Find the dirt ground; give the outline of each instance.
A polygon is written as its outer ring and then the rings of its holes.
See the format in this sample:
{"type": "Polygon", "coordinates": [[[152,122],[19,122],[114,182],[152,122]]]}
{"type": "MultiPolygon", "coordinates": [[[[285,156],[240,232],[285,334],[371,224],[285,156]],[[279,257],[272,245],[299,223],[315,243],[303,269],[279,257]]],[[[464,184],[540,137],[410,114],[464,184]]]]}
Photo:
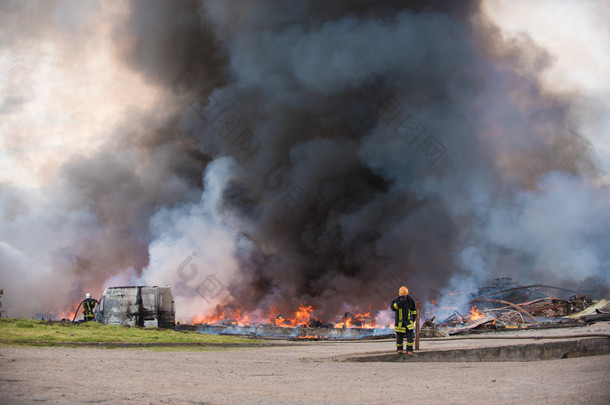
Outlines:
{"type": "MultiPolygon", "coordinates": [[[[421,404],[490,404],[608,404],[610,396],[610,355],[527,362],[454,362],[448,363],[386,362],[361,363],[333,361],[336,356],[394,349],[393,340],[349,342],[282,342],[281,346],[208,351],[161,352],[139,349],[114,349],[55,347],[28,348],[0,347],[0,404],[60,403],[65,404],[106,403],[113,404],[353,404],[401,403],[415,401],[421,404]]],[[[434,350],[438,347],[470,347],[482,344],[480,340],[460,340],[443,343],[422,341],[421,350],[434,350]]],[[[529,334],[608,333],[610,324],[583,329],[535,332],[529,334]]],[[[489,340],[484,344],[503,344],[504,340],[489,340]]]]}

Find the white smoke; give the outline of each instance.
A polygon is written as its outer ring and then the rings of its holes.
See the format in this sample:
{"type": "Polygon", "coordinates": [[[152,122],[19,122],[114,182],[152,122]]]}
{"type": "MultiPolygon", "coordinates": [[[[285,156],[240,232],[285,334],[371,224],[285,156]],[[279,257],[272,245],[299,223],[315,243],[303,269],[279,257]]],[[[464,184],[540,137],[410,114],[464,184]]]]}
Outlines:
{"type": "Polygon", "coordinates": [[[532,258],[531,268],[521,270],[518,277],[526,282],[528,277],[551,277],[555,280],[572,285],[580,285],[582,281],[601,276],[598,280],[602,285],[610,283],[610,255],[607,248],[610,244],[610,187],[598,187],[590,181],[561,173],[548,173],[541,177],[535,190],[522,191],[491,212],[489,224],[483,233],[490,242],[507,249],[518,251],[532,258]]]}
{"type": "Polygon", "coordinates": [[[223,194],[226,183],[230,181],[236,168],[231,158],[222,158],[214,161],[206,169],[204,191],[199,202],[195,204],[186,204],[170,209],[161,209],[151,218],[151,226],[154,239],[149,248],[150,264],[144,271],[142,278],[131,282],[149,285],[166,285],[175,286],[174,293],[177,308],[181,308],[178,315],[186,319],[208,312],[231,295],[227,288],[237,274],[238,263],[234,255],[236,241],[238,240],[240,227],[223,207],[223,194]]]}

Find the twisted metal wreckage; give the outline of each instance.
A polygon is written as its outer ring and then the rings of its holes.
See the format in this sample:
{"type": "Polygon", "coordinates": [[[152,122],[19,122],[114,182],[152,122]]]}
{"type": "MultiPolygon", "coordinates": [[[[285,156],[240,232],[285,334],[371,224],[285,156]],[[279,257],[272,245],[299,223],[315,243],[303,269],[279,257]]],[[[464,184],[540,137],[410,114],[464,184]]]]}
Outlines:
{"type": "Polygon", "coordinates": [[[451,315],[438,324],[434,322],[435,316],[426,319],[422,325],[422,335],[427,336],[436,336],[475,333],[482,331],[575,326],[580,324],[601,321],[610,321],[610,300],[603,299],[596,301],[589,297],[564,288],[541,284],[535,284],[493,290],[490,286],[478,291],[485,292],[475,296],[468,300],[470,306],[470,314],[464,315],[454,309],[451,315]],[[568,299],[558,297],[558,295],[570,295],[568,299]],[[550,295],[551,291],[555,291],[556,295],[550,295]]]}

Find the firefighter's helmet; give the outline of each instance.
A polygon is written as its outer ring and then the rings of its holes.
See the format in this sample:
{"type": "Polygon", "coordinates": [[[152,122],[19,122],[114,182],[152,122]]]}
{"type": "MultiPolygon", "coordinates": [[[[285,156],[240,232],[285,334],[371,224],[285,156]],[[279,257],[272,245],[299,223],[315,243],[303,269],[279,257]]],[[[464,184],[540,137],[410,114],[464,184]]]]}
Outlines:
{"type": "Polygon", "coordinates": [[[90,293],[86,293],[86,298],[89,299],[91,298],[91,294],[90,293]]]}
{"type": "Polygon", "coordinates": [[[408,288],[405,286],[401,286],[399,290],[399,296],[405,296],[409,294],[408,288]]]}

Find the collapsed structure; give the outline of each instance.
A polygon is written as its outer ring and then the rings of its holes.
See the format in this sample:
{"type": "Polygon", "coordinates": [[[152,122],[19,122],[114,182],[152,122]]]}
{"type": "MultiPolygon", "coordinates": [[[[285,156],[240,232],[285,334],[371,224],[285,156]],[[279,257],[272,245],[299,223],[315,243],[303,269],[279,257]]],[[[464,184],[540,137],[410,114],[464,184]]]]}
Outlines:
{"type": "MultiPolygon", "coordinates": [[[[601,320],[610,320],[610,301],[604,300],[596,301],[585,295],[559,287],[541,284],[519,286],[509,278],[503,278],[475,291],[451,293],[455,303],[449,306],[440,306],[435,299],[423,305],[422,317],[417,325],[422,337],[437,337],[458,334],[475,333],[486,331],[532,328],[549,328],[567,326],[577,326],[601,320]],[[442,321],[435,323],[436,317],[445,315],[442,321]],[[463,294],[467,294],[465,301],[463,294]]],[[[302,305],[292,317],[273,312],[255,317],[250,314],[242,314],[237,307],[219,305],[211,316],[195,318],[191,324],[176,326],[180,329],[198,330],[203,333],[244,335],[273,338],[288,338],[299,340],[359,339],[364,338],[373,339],[393,336],[392,319],[388,311],[381,311],[375,316],[371,316],[371,311],[361,314],[346,313],[332,322],[322,321],[314,315],[315,311],[311,306],[302,305]]]]}
{"type": "Polygon", "coordinates": [[[436,315],[432,315],[425,320],[422,325],[425,335],[436,335],[440,327],[449,335],[481,331],[536,327],[555,327],[567,324],[571,326],[584,322],[591,322],[599,320],[610,320],[610,302],[606,300],[595,301],[587,296],[564,288],[541,284],[517,286],[508,279],[496,279],[493,285],[479,289],[477,294],[470,294],[467,304],[469,313],[462,314],[459,309],[452,309],[452,313],[437,324],[435,323],[436,315]]]}

